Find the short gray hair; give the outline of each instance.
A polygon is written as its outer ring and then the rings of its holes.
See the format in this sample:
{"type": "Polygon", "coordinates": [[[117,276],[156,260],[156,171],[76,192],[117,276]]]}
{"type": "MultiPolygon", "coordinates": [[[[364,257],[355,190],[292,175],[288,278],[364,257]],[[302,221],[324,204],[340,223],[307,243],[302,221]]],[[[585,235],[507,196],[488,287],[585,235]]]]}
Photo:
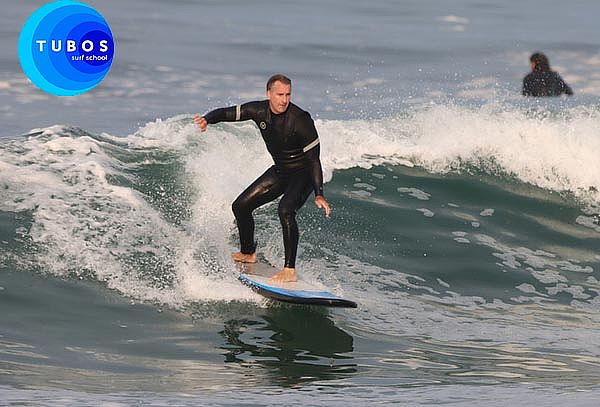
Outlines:
{"type": "Polygon", "coordinates": [[[273,84],[278,81],[281,82],[286,85],[291,85],[291,79],[290,79],[286,76],[282,74],[276,74],[272,76],[271,76],[267,82],[266,88],[268,92],[271,89],[273,84]]]}

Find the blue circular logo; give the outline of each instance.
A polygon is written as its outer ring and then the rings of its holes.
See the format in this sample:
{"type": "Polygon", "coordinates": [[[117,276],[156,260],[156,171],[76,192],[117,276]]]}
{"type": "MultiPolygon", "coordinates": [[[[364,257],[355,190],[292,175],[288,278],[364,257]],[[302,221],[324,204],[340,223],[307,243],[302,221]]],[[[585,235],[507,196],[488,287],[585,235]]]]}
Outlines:
{"type": "Polygon", "coordinates": [[[46,92],[60,96],[70,96],[83,93],[95,87],[107,74],[113,61],[114,51],[114,40],[108,24],[100,14],[90,6],[71,0],[60,0],[41,7],[26,22],[21,32],[18,46],[19,58],[24,72],[35,85],[46,92]]]}

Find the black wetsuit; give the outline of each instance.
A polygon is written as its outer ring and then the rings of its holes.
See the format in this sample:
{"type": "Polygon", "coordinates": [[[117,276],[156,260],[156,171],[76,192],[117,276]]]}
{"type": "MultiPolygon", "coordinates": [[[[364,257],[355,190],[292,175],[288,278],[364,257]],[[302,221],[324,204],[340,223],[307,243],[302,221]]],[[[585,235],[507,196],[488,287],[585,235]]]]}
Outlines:
{"type": "Polygon", "coordinates": [[[245,254],[255,253],[253,210],[283,195],[279,203],[278,212],[283,231],[285,255],[285,267],[295,268],[299,232],[295,217],[297,210],[303,206],[312,190],[317,195],[323,195],[323,180],[322,169],[319,157],[320,151],[318,135],[310,114],[291,103],[284,113],[276,114],[271,112],[268,99],[214,110],[204,116],[209,124],[227,121],[238,121],[253,120],[259,128],[268,150],[275,162],[272,166],[237,197],[232,206],[239,232],[241,252],[245,254]]]}
{"type": "Polygon", "coordinates": [[[559,96],[562,94],[572,95],[573,93],[572,89],[567,85],[557,72],[553,71],[543,71],[535,70],[526,75],[523,81],[523,87],[522,94],[525,96],[533,96],[537,97],[544,96],[559,96]]]}

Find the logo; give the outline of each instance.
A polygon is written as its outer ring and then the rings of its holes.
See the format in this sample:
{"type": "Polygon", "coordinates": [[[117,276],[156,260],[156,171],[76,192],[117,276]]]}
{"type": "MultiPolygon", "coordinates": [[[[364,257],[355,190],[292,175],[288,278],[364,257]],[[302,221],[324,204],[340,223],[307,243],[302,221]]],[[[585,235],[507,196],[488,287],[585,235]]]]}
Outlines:
{"type": "Polygon", "coordinates": [[[259,125],[259,127],[263,130],[265,130],[267,126],[267,124],[263,121],[261,121],[259,125]]]}
{"type": "Polygon", "coordinates": [[[108,24],[98,12],[88,5],[72,0],[60,0],[48,4],[37,10],[26,22],[21,32],[18,45],[19,58],[24,72],[35,85],[44,91],[59,96],[71,96],[87,92],[96,86],[107,74],[113,61],[114,51],[114,40],[108,24]]]}

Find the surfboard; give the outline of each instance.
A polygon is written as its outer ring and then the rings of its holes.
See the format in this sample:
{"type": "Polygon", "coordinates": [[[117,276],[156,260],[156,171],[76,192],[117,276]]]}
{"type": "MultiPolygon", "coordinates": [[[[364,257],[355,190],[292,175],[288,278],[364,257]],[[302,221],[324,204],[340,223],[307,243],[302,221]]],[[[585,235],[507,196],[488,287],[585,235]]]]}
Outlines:
{"type": "Polygon", "coordinates": [[[353,301],[343,298],[325,290],[319,288],[300,278],[298,282],[292,282],[282,283],[269,281],[270,277],[280,271],[269,265],[262,263],[236,263],[237,267],[240,272],[239,280],[244,284],[248,286],[259,294],[267,298],[288,303],[334,307],[356,308],[357,304],[353,301]]]}

